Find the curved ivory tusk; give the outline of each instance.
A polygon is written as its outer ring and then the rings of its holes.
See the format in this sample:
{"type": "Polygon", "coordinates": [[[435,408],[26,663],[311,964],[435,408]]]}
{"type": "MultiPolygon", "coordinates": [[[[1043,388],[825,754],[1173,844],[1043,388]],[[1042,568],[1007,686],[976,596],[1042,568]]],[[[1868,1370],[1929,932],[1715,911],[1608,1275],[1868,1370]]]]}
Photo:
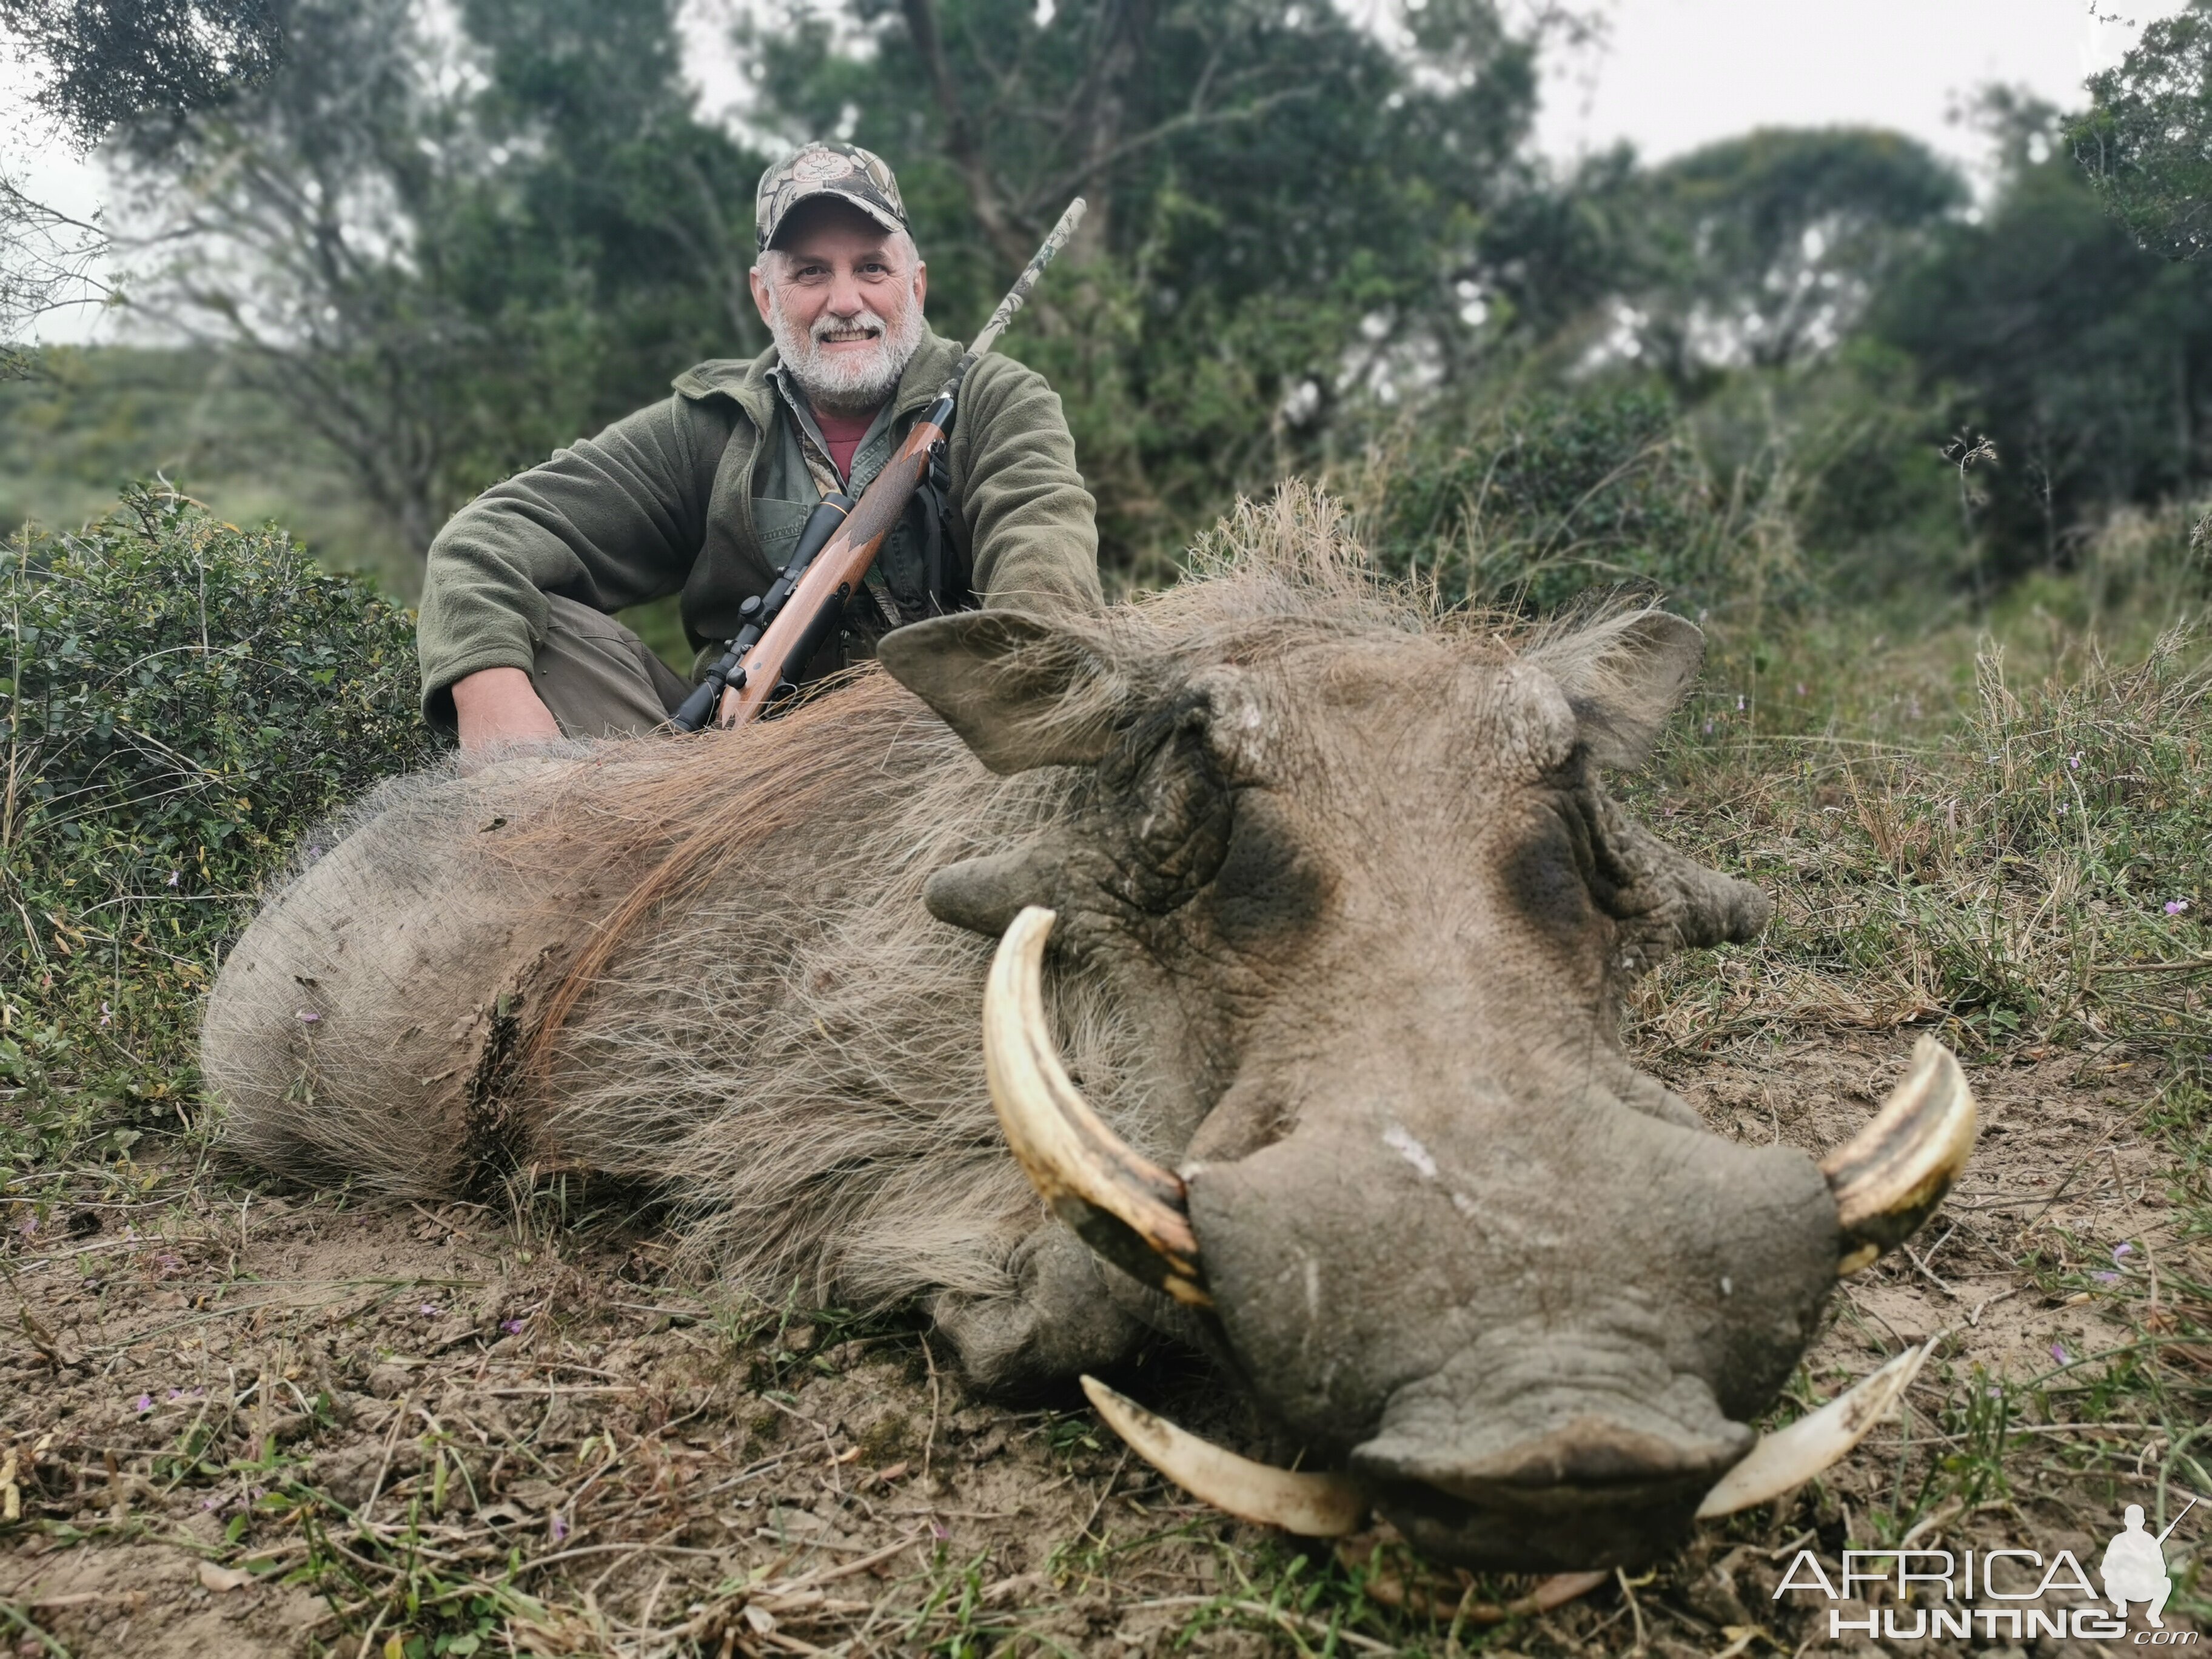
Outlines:
{"type": "Polygon", "coordinates": [[[1923,1037],[1916,1046],[1913,1067],[1873,1121],[1820,1164],[1836,1201],[1844,1248],[1838,1274],[1855,1273],[1907,1237],[1934,1211],[1964,1169],[1972,1149],[1976,1126],[1976,1103],[1951,1051],[1932,1038],[1923,1037]]]}
{"type": "Polygon", "coordinates": [[[989,1092],[1003,1131],[1018,1161],[1052,1209],[1104,1259],[1188,1305],[1209,1306],[1182,1179],[1131,1150],[1100,1120],[1065,1073],[1044,1018],[1041,980],[1042,947],[1056,918],[1051,909],[1030,905],[1019,912],[1001,939],[987,978],[983,1007],[983,1048],[989,1092]]]}
{"type": "Polygon", "coordinates": [[[1898,1402],[1934,1346],[1932,1342],[1901,1352],[1840,1396],[1784,1429],[1762,1437],[1749,1454],[1726,1473],[1705,1498],[1696,1512],[1698,1519],[1713,1519],[1771,1500],[1815,1477],[1847,1455],[1898,1402]]]}
{"type": "Polygon", "coordinates": [[[1237,1455],[1182,1430],[1088,1375],[1080,1379],[1085,1393],[1107,1424],[1152,1466],[1205,1503],[1243,1519],[1309,1537],[1339,1537],[1357,1530],[1370,1507],[1364,1489],[1347,1474],[1283,1470],[1237,1455]]]}

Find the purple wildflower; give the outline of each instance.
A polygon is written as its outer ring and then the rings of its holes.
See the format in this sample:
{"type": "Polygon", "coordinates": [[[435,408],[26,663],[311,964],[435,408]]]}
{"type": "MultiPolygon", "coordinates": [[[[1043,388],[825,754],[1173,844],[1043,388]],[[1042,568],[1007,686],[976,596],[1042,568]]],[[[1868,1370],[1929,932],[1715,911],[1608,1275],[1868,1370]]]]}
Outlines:
{"type": "Polygon", "coordinates": [[[182,1389],[172,1388],[167,1391],[166,1397],[168,1401],[174,1402],[180,1400],[185,1396],[182,1389]]]}
{"type": "Polygon", "coordinates": [[[2070,1364],[2070,1357],[2063,1346],[2054,1342],[2049,1350],[2054,1358],[2062,1365],[2070,1364]]]}
{"type": "Polygon", "coordinates": [[[2094,1281],[2102,1285],[2112,1285],[2119,1282],[2121,1275],[2116,1272],[2100,1271],[2091,1275],[2094,1281]]]}
{"type": "Polygon", "coordinates": [[[524,1320],[512,1317],[500,1322],[499,1329],[508,1335],[519,1335],[524,1328],[524,1320]]]}
{"type": "Polygon", "coordinates": [[[133,1403],[134,1410],[143,1415],[153,1409],[154,1402],[149,1394],[142,1393],[133,1403]]]}
{"type": "Polygon", "coordinates": [[[443,1310],[438,1304],[427,1303],[420,1306],[420,1313],[426,1317],[436,1317],[441,1316],[443,1310]]]}
{"type": "Polygon", "coordinates": [[[949,1529],[938,1521],[933,1519],[930,1523],[930,1530],[933,1538],[940,1542],[949,1540],[950,1534],[949,1529]]]}
{"type": "Polygon", "coordinates": [[[2178,916],[2186,912],[2190,908],[2190,902],[2185,899],[2175,899],[2167,902],[2163,907],[2165,914],[2169,916],[2178,916]]]}
{"type": "Polygon", "coordinates": [[[557,1546],[564,1540],[569,1531],[568,1522],[563,1515],[556,1511],[550,1518],[550,1533],[551,1543],[557,1546]]]}
{"type": "Polygon", "coordinates": [[[110,1025],[112,1018],[112,1011],[108,1003],[103,1001],[99,1024],[104,1027],[110,1025]]]}
{"type": "Polygon", "coordinates": [[[2081,763],[2081,751],[2077,751],[2069,758],[2068,764],[2069,770],[2078,770],[2081,763]]]}
{"type": "Polygon", "coordinates": [[[1703,730],[1705,735],[1711,735],[1714,731],[1714,722],[1709,719],[1704,722],[1703,730]]]}
{"type": "Polygon", "coordinates": [[[173,889],[179,884],[180,874],[179,870],[173,869],[168,875],[166,884],[173,889]]]}
{"type": "Polygon", "coordinates": [[[1746,701],[1743,694],[1739,694],[1736,705],[1737,712],[1744,712],[1746,708],[1746,701]]]}
{"type": "Polygon", "coordinates": [[[321,1016],[316,1012],[310,1010],[299,1010],[297,1016],[301,1023],[312,1024],[319,1022],[321,1016]]]}
{"type": "Polygon", "coordinates": [[[2122,1242],[2112,1250],[2112,1260],[2116,1267],[2124,1266],[2124,1258],[2134,1253],[2136,1248],[2131,1242],[2122,1242]]]}

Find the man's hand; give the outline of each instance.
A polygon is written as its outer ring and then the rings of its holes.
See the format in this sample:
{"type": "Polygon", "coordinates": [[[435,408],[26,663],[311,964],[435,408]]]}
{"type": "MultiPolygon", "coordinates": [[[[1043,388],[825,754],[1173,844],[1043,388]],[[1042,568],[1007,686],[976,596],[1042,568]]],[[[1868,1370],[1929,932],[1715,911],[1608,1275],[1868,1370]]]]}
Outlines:
{"type": "Polygon", "coordinates": [[[479,671],[454,683],[451,688],[455,707],[460,745],[465,751],[476,751],[492,746],[557,742],[562,736],[554,715],[535,692],[527,672],[514,667],[495,667],[479,671]]]}

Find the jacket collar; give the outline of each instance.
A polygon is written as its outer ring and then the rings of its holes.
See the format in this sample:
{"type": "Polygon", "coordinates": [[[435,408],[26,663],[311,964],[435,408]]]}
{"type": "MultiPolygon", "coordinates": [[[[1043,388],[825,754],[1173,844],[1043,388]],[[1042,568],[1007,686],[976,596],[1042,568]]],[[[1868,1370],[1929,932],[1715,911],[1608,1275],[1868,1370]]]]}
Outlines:
{"type": "MultiPolygon", "coordinates": [[[[766,431],[773,421],[780,395],[770,373],[781,362],[777,349],[773,344],[752,360],[724,359],[705,362],[676,377],[672,385],[679,394],[700,402],[719,396],[732,399],[746,413],[758,430],[766,431]]],[[[906,367],[894,394],[892,414],[896,421],[927,406],[938,396],[963,349],[960,343],[927,331],[906,367]]]]}

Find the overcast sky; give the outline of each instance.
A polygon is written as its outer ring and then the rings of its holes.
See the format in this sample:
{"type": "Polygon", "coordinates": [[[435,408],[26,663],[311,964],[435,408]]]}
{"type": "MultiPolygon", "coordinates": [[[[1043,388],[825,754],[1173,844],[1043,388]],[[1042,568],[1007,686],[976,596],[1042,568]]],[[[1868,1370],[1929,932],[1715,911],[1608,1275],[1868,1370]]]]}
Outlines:
{"type": "MultiPolygon", "coordinates": [[[[2180,1],[2101,0],[1601,0],[1610,26],[1601,46],[1551,62],[1536,138],[1543,151],[1565,159],[1627,138],[1648,159],[1661,160],[1754,126],[1860,124],[1900,129],[1972,167],[1983,154],[1976,134],[1948,118],[1962,97],[1993,80],[2023,87],[2063,106],[2075,104],[2085,75],[2117,61],[2151,18],[2180,9],[2180,1]]],[[[97,169],[40,133],[0,119],[11,169],[33,194],[82,216],[97,205],[100,192],[97,169]]],[[[726,106],[736,76],[726,51],[694,50],[692,68],[710,109],[726,106]]],[[[98,324],[89,308],[54,318],[46,337],[79,340],[98,324]]],[[[693,46],[716,36],[704,19],[726,13],[729,0],[691,0],[693,46]]],[[[0,63],[0,114],[15,115],[23,83],[11,66],[0,63]]],[[[1389,0],[1340,0],[1358,15],[1389,0]]]]}
{"type": "Polygon", "coordinates": [[[1649,159],[1663,159],[1759,125],[1877,125],[1905,131],[1970,166],[1982,156],[1975,134],[1946,118],[1962,95],[1993,81],[2022,86],[2062,106],[2075,106],[2086,75],[2117,62],[2150,19],[2181,9],[2180,0],[2100,0],[2094,15],[2090,0],[1612,0],[1608,40],[1599,49],[1555,64],[1547,76],[1537,141],[1550,154],[1569,155],[1628,138],[1649,159]]]}

